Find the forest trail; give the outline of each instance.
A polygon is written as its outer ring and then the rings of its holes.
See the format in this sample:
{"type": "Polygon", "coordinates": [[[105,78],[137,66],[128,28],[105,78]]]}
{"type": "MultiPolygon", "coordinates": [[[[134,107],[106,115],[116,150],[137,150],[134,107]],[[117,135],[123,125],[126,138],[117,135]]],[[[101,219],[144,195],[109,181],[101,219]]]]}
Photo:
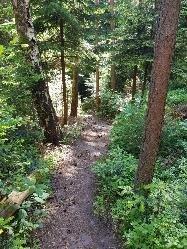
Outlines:
{"type": "Polygon", "coordinates": [[[93,204],[96,191],[96,180],[94,175],[91,171],[91,167],[96,160],[107,152],[108,142],[108,136],[110,128],[110,125],[91,116],[85,117],[85,126],[81,136],[73,145],[62,146],[61,159],[56,170],[53,181],[54,194],[52,199],[48,201],[46,208],[48,212],[48,215],[44,222],[43,228],[38,231],[37,234],[42,249],[120,249],[119,243],[112,228],[111,224],[107,221],[102,220],[94,215],[93,210],[93,204]]]}

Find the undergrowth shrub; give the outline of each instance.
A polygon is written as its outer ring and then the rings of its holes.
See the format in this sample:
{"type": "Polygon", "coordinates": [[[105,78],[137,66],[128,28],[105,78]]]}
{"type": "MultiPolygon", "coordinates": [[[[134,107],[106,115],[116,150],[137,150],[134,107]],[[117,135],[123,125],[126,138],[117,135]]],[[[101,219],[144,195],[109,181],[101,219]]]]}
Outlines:
{"type": "Polygon", "coordinates": [[[111,143],[111,147],[119,146],[123,150],[133,154],[134,155],[138,156],[141,144],[141,143],[143,132],[144,123],[145,109],[144,107],[138,107],[137,105],[129,104],[125,106],[123,111],[118,115],[117,116],[114,122],[112,130],[110,136],[111,143]]]}
{"type": "Polygon", "coordinates": [[[170,91],[169,91],[167,99],[167,104],[172,107],[179,105],[186,104],[187,104],[186,89],[184,88],[180,89],[178,89],[170,91]]]}
{"type": "MultiPolygon", "coordinates": [[[[127,104],[124,109],[116,118],[114,122],[112,130],[110,136],[111,143],[110,147],[112,148],[118,146],[125,151],[132,154],[137,157],[139,156],[143,135],[144,129],[145,111],[145,107],[134,104],[127,104]]],[[[184,153],[186,153],[187,130],[187,126],[185,121],[178,120],[174,120],[170,117],[166,117],[165,122],[162,134],[159,155],[165,157],[169,156],[172,152],[179,156],[184,153]]]]}
{"type": "Polygon", "coordinates": [[[110,90],[109,90],[106,89],[101,92],[100,100],[101,99],[100,105],[98,113],[98,116],[102,118],[112,119],[115,118],[116,114],[120,112],[120,109],[123,104],[123,100],[122,96],[118,93],[117,92],[113,92],[110,90]]]}
{"type": "Polygon", "coordinates": [[[102,118],[107,119],[111,119],[115,118],[116,114],[120,112],[125,100],[124,99],[119,93],[106,89],[105,89],[101,92],[100,99],[100,103],[99,110],[96,110],[96,101],[94,97],[86,99],[83,103],[82,106],[83,111],[88,112],[92,111],[93,112],[97,112],[97,115],[102,118]]]}
{"type": "Polygon", "coordinates": [[[16,115],[14,107],[7,104],[6,99],[0,98],[1,105],[0,116],[0,200],[9,194],[13,191],[23,191],[29,188],[32,188],[34,192],[29,199],[24,202],[15,216],[8,219],[0,218],[0,247],[4,249],[16,249],[28,248],[31,230],[32,231],[38,227],[43,214],[42,213],[42,206],[49,195],[49,170],[52,164],[51,160],[43,158],[39,151],[37,145],[43,142],[43,132],[38,127],[37,123],[33,122],[31,117],[27,116],[16,115]],[[41,179],[40,183],[36,183],[28,179],[28,176],[35,171],[40,172],[41,179]]]}
{"type": "Polygon", "coordinates": [[[150,195],[146,198],[142,195],[138,194],[134,192],[134,178],[137,165],[137,161],[132,155],[128,154],[117,147],[116,149],[110,151],[108,158],[97,163],[93,169],[99,179],[100,189],[100,193],[96,200],[95,207],[98,214],[105,215],[110,214],[117,225],[121,235],[124,240],[124,248],[137,249],[143,248],[147,249],[151,248],[158,249],[163,249],[168,248],[172,249],[177,248],[181,248],[185,249],[187,245],[187,235],[186,204],[187,194],[186,190],[187,176],[187,172],[186,168],[187,160],[184,158],[179,159],[173,166],[167,169],[164,163],[158,162],[157,172],[156,173],[153,182],[149,187],[150,191],[150,195]]]}
{"type": "Polygon", "coordinates": [[[95,98],[93,97],[88,98],[84,99],[84,102],[82,104],[82,110],[87,113],[91,113],[90,112],[96,111],[96,109],[95,98]]]}
{"type": "MultiPolygon", "coordinates": [[[[99,193],[96,199],[95,204],[96,213],[105,216],[111,216],[123,240],[124,248],[129,249],[167,249],[178,249],[176,248],[186,249],[187,247],[187,187],[187,123],[178,119],[174,119],[169,111],[166,113],[164,125],[161,137],[161,141],[156,168],[152,184],[145,186],[149,192],[147,197],[134,191],[134,180],[138,164],[138,159],[143,136],[145,115],[145,106],[135,103],[125,105],[121,113],[117,115],[114,121],[110,136],[110,144],[108,157],[97,162],[93,170],[98,177],[99,193]]],[[[181,102],[184,97],[183,90],[181,96],[170,95],[168,100],[171,107],[181,102]]]]}

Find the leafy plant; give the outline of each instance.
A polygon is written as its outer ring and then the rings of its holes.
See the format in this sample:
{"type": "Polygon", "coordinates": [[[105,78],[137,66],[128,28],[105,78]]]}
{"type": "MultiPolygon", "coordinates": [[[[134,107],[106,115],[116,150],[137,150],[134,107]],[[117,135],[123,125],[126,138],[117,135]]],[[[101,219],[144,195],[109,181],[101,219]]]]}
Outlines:
{"type": "MultiPolygon", "coordinates": [[[[144,128],[145,108],[144,106],[140,106],[137,104],[127,104],[124,109],[116,118],[114,122],[112,130],[110,136],[111,144],[111,148],[118,146],[125,151],[134,155],[138,158],[140,151],[140,149],[142,142],[144,128]]],[[[186,122],[178,120],[173,120],[170,116],[166,117],[161,139],[160,150],[159,152],[160,156],[166,157],[172,153],[175,152],[178,156],[186,152],[186,148],[187,133],[186,130],[186,122]]]]}
{"type": "Polygon", "coordinates": [[[113,92],[109,90],[106,89],[101,92],[100,100],[100,104],[98,113],[99,117],[108,119],[112,119],[115,118],[116,114],[120,112],[121,105],[122,107],[123,105],[123,100],[120,94],[116,92],[113,92]]]}

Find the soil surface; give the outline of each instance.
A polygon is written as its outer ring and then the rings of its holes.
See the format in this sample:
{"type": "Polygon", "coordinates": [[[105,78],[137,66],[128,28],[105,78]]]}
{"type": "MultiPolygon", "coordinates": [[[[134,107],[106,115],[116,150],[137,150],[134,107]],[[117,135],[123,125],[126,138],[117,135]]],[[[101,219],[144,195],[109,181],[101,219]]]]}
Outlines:
{"type": "Polygon", "coordinates": [[[120,249],[121,247],[109,221],[103,220],[95,215],[93,211],[93,204],[96,192],[96,180],[94,175],[91,171],[91,167],[96,160],[107,152],[108,140],[108,134],[110,129],[110,125],[91,116],[89,116],[84,120],[85,124],[81,137],[72,145],[62,146],[58,165],[53,178],[53,184],[54,192],[53,196],[47,203],[46,207],[48,214],[43,226],[37,233],[37,237],[39,240],[42,249],[120,249]]]}

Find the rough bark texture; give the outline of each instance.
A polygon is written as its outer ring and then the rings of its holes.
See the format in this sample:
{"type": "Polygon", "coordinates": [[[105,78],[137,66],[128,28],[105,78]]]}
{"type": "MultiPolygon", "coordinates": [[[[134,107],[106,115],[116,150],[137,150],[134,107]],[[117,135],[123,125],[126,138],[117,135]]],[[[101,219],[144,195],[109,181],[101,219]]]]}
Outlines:
{"type": "Polygon", "coordinates": [[[154,58],[151,82],[149,97],[148,107],[143,144],[140,156],[139,164],[136,176],[135,184],[137,188],[138,187],[152,182],[155,167],[155,163],[157,154],[159,147],[161,133],[163,125],[164,116],[165,110],[165,106],[167,91],[171,68],[172,56],[173,54],[176,36],[178,20],[180,8],[180,0],[166,0],[162,1],[161,10],[159,18],[159,24],[156,37],[155,46],[154,58]]]}
{"type": "Polygon", "coordinates": [[[64,49],[65,45],[64,36],[64,24],[62,19],[60,22],[60,31],[61,47],[61,62],[62,78],[62,84],[63,100],[63,120],[62,125],[66,125],[68,120],[68,109],[67,92],[66,82],[65,73],[65,66],[66,68],[65,61],[65,56],[64,49]]]}
{"type": "Polygon", "coordinates": [[[134,67],[133,76],[132,91],[132,101],[134,101],[136,92],[137,90],[137,83],[136,85],[137,81],[137,76],[138,68],[136,64],[134,67]]]}
{"type": "Polygon", "coordinates": [[[78,101],[78,67],[77,63],[78,63],[76,59],[75,64],[73,67],[73,73],[72,88],[72,95],[71,110],[70,116],[75,117],[77,117],[78,101]]]}
{"type": "Polygon", "coordinates": [[[29,46],[28,51],[26,55],[26,59],[32,64],[34,69],[37,74],[41,76],[33,85],[31,90],[33,98],[34,105],[37,111],[39,120],[41,126],[44,130],[44,134],[47,142],[54,143],[52,144],[59,145],[59,129],[56,114],[51,101],[47,84],[43,77],[38,47],[34,31],[34,27],[32,21],[30,10],[30,0],[12,0],[13,7],[14,11],[17,30],[21,40],[29,46]]]}

